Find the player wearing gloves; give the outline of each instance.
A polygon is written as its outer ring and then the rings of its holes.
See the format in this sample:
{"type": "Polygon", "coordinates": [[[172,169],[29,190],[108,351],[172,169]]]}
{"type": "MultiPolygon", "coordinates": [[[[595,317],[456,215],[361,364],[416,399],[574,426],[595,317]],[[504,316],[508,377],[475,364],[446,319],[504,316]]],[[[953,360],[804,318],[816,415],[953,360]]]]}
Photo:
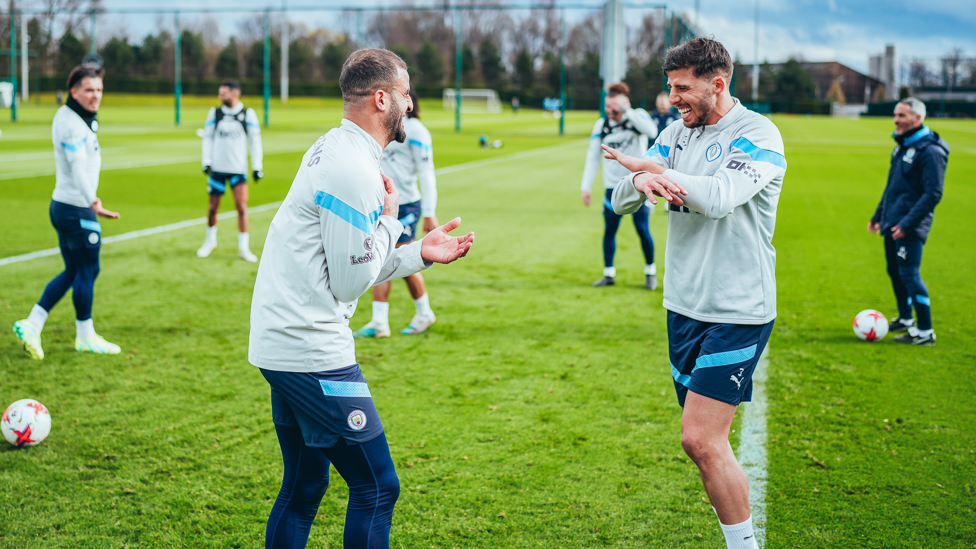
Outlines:
{"type": "Polygon", "coordinates": [[[271,387],[272,416],[284,461],[284,481],[267,523],[266,547],[278,549],[304,548],[317,510],[328,485],[330,462],[350,487],[343,542],[344,549],[387,548],[394,505],[399,495],[399,483],[381,422],[369,388],[356,361],[354,338],[349,326],[358,298],[374,285],[414,274],[436,263],[449,263],[465,255],[473,244],[474,234],[453,238],[447,233],[460,225],[459,217],[429,232],[422,241],[396,247],[404,228],[398,219],[399,196],[393,181],[381,174],[380,157],[390,141],[405,142],[403,116],[411,107],[407,66],[398,56],[384,49],[362,49],[350,55],[339,74],[345,114],[340,126],[318,139],[303,158],[293,184],[270,226],[254,287],[248,361],[259,368],[271,387]]]}
{"type": "MultiPolygon", "coordinates": [[[[589,208],[592,198],[591,188],[603,155],[600,145],[610,147],[632,156],[638,156],[647,150],[648,139],[653,140],[658,136],[657,126],[645,110],[631,108],[628,96],[629,88],[625,83],[616,83],[609,87],[605,105],[606,117],[598,120],[593,127],[582,180],[581,189],[583,204],[589,208]]],[[[606,286],[615,284],[615,274],[614,259],[616,248],[615,236],[620,224],[621,216],[614,212],[610,204],[610,197],[614,186],[619,179],[630,172],[613,159],[603,160],[603,178],[605,193],[602,200],[605,231],[603,242],[604,276],[595,282],[593,286],[606,286]]],[[[650,207],[644,206],[633,212],[634,225],[640,239],[645,261],[645,288],[652,290],[657,288],[656,269],[654,258],[654,245],[649,226],[650,207]]]]}
{"type": "Polygon", "coordinates": [[[205,242],[197,251],[198,257],[208,257],[217,245],[217,215],[222,195],[230,188],[233,194],[238,215],[238,250],[240,258],[252,263],[258,258],[250,251],[247,212],[248,189],[247,184],[248,162],[248,148],[250,148],[252,173],[255,183],[263,177],[263,153],[260,126],[254,110],[246,107],[239,101],[241,92],[239,84],[233,80],[227,80],[219,86],[218,95],[222,105],[210,110],[205,124],[202,151],[203,172],[208,176],[207,184],[209,196],[208,225],[205,242]]]}
{"type": "Polygon", "coordinates": [[[728,93],[734,65],[726,49],[716,40],[697,38],[669,50],[662,66],[668,77],[671,104],[677,108],[684,124],[670,124],[641,161],[608,148],[607,155],[635,172],[617,182],[612,198],[613,209],[622,215],[639,209],[646,199],[661,195],[669,202],[668,237],[665,260],[664,303],[667,313],[671,373],[682,413],[682,447],[699,468],[704,487],[718,515],[729,549],[752,549],[758,547],[753,534],[748,482],[727,440],[738,403],[751,400],[752,374],[772,332],[776,309],[775,252],[772,243],[778,201],[787,167],[781,135],[772,122],[744,107],[728,93]]]}
{"type": "Polygon", "coordinates": [[[13,329],[31,358],[40,359],[44,357],[40,336],[50,311],[70,288],[76,313],[76,351],[100,354],[118,354],[121,347],[105,340],[95,332],[92,317],[94,285],[100,270],[99,254],[101,243],[101,227],[96,217],[119,218],[119,214],[105,209],[97,195],[101,162],[101,152],[97,137],[98,125],[96,117],[102,96],[104,70],[99,66],[87,64],[73,68],[68,78],[69,98],[57,111],[51,126],[56,165],[56,182],[49,211],[51,221],[58,234],[59,246],[66,269],[48,283],[40,299],[27,318],[16,322],[13,329]]]}
{"type": "MultiPolygon", "coordinates": [[[[436,209],[437,192],[432,153],[432,141],[430,133],[419,119],[419,106],[415,92],[411,90],[410,95],[413,106],[404,121],[407,142],[401,143],[394,141],[385,148],[381,162],[381,168],[395,183],[400,196],[399,219],[404,229],[397,242],[398,247],[415,241],[418,222],[423,218],[423,229],[425,233],[437,228],[436,209]],[[422,192],[418,191],[418,178],[422,192]]],[[[404,278],[415,304],[416,313],[409,325],[399,333],[406,335],[420,334],[435,322],[435,316],[430,306],[424,280],[420,272],[404,278]]],[[[356,337],[388,337],[390,333],[388,317],[391,282],[384,282],[373,287],[372,320],[360,330],[355,333],[356,337]]]]}

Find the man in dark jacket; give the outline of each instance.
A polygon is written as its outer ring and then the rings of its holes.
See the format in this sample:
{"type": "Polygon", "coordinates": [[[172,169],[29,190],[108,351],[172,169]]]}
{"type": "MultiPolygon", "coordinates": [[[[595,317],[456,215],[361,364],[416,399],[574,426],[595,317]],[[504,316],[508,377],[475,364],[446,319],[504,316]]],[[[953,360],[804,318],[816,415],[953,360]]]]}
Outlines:
{"type": "Polygon", "coordinates": [[[916,98],[907,98],[897,103],[894,115],[895,131],[893,136],[897,144],[892,154],[890,170],[886,187],[875,213],[868,225],[868,231],[884,236],[887,270],[892,282],[900,316],[889,325],[889,332],[908,332],[893,339],[898,342],[916,345],[934,345],[936,338],[932,325],[929,294],[920,276],[922,251],[934,218],[934,209],[942,197],[949,147],[938,135],[922,123],[927,112],[924,103],[916,98]],[[917,319],[917,327],[912,315],[913,305],[917,319]]]}

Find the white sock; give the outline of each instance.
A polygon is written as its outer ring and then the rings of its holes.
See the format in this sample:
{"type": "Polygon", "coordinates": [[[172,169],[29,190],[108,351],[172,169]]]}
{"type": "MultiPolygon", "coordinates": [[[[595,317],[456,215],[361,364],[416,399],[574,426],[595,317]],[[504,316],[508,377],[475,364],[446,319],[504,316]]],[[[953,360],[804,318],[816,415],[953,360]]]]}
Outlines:
{"type": "Polygon", "coordinates": [[[389,306],[389,302],[372,301],[372,310],[373,314],[371,323],[385,326],[389,324],[388,318],[389,306]]]}
{"type": "Polygon", "coordinates": [[[239,246],[239,250],[249,250],[249,233],[243,232],[238,234],[239,246]]]}
{"type": "Polygon", "coordinates": [[[605,267],[603,271],[605,277],[607,277],[614,278],[616,272],[615,267],[605,267]]]}
{"type": "Polygon", "coordinates": [[[76,320],[76,338],[82,341],[86,340],[96,335],[96,333],[93,325],[93,321],[90,317],[88,320],[76,320]]]}
{"type": "Polygon", "coordinates": [[[211,243],[216,243],[217,231],[217,227],[216,225],[212,227],[207,227],[206,232],[206,242],[211,243]]]}
{"type": "Polygon", "coordinates": [[[656,264],[652,263],[653,264],[646,265],[644,271],[645,275],[655,275],[656,277],[656,264]]]}
{"type": "Polygon", "coordinates": [[[433,317],[434,315],[430,307],[429,302],[429,295],[430,294],[426,293],[422,296],[414,300],[417,315],[422,315],[428,317],[433,317]]]}
{"type": "Polygon", "coordinates": [[[728,549],[758,549],[758,545],[753,530],[751,515],[747,520],[741,523],[733,525],[726,525],[719,522],[725,536],[728,549]]]}
{"type": "Polygon", "coordinates": [[[35,304],[32,309],[27,319],[30,323],[34,325],[39,332],[41,332],[48,317],[49,313],[39,305],[35,304]]]}
{"type": "Polygon", "coordinates": [[[919,337],[927,337],[933,334],[935,330],[931,329],[927,329],[929,330],[917,330],[917,333],[919,337]]]}

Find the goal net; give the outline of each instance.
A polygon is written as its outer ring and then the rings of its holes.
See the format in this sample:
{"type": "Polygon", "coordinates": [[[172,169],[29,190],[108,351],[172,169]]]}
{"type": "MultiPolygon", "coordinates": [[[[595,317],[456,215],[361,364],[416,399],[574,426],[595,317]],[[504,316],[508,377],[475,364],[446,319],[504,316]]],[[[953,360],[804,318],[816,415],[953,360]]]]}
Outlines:
{"type": "MultiPolygon", "coordinates": [[[[461,112],[486,113],[497,113],[502,111],[497,91],[492,89],[460,89],[461,112]]],[[[453,88],[445,88],[443,92],[443,109],[453,111],[457,106],[457,101],[456,90],[453,88]]]]}

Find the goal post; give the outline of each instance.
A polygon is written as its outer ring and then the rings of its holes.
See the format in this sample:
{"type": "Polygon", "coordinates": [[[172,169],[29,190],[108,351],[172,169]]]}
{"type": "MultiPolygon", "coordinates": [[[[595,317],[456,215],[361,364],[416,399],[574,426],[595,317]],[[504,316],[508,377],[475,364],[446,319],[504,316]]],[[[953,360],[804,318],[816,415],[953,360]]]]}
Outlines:
{"type": "MultiPolygon", "coordinates": [[[[493,89],[466,89],[462,88],[460,91],[460,109],[462,113],[498,113],[502,111],[501,105],[497,91],[493,89]]],[[[444,110],[453,111],[457,108],[458,103],[455,88],[445,88],[443,91],[443,106],[444,110]]]]}

